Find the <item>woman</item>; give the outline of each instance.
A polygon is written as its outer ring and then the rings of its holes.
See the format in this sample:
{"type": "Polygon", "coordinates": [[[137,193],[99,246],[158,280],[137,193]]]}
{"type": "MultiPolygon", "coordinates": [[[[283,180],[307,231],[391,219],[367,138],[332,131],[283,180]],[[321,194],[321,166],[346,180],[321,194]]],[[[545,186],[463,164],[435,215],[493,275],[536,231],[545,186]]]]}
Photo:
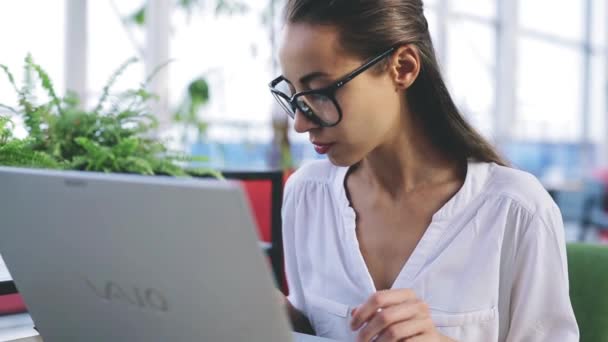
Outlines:
{"type": "Polygon", "coordinates": [[[440,75],[421,0],[287,0],[280,62],[284,74],[271,83],[271,92],[293,119],[296,132],[307,133],[318,154],[327,154],[328,160],[305,165],[292,176],[286,186],[283,211],[285,261],[290,294],[286,302],[293,322],[301,330],[312,327],[319,336],[361,341],[459,341],[463,342],[518,341],[578,341],[578,329],[569,298],[565,244],[560,212],[538,181],[528,174],[507,167],[494,149],[463,119],[454,104],[440,75]]]}

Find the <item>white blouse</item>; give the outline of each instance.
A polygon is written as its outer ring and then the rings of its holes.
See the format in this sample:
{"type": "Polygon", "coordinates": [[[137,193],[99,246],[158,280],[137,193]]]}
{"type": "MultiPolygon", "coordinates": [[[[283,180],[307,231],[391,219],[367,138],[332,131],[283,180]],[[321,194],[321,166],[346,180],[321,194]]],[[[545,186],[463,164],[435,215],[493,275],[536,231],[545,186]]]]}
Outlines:
{"type": "MultiPolygon", "coordinates": [[[[520,342],[567,342],[579,340],[579,332],[570,301],[566,253],[562,219],[558,208],[538,181],[527,173],[493,164],[470,162],[463,187],[433,217],[430,225],[398,276],[392,288],[410,288],[429,305],[433,321],[441,333],[461,342],[488,342],[497,341],[520,342]]],[[[324,160],[306,164],[289,178],[285,190],[283,210],[283,233],[287,279],[290,292],[288,300],[307,316],[318,335],[341,340],[355,340],[357,334],[349,328],[351,310],[365,302],[376,290],[359,248],[356,232],[356,215],[347,198],[344,183],[348,168],[335,166],[324,160]]]]}

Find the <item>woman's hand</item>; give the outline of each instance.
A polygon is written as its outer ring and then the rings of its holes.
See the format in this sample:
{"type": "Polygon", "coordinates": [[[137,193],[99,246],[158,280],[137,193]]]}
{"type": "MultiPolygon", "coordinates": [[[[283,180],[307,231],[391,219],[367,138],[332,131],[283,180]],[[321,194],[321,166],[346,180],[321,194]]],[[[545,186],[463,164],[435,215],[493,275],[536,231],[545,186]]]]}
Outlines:
{"type": "Polygon", "coordinates": [[[415,293],[407,288],[394,290],[380,291],[371,296],[368,301],[353,311],[351,326],[353,330],[361,329],[358,336],[358,341],[363,342],[373,341],[378,342],[396,341],[419,342],[446,342],[454,341],[440,334],[435,327],[431,319],[428,305],[416,297],[415,293]]]}

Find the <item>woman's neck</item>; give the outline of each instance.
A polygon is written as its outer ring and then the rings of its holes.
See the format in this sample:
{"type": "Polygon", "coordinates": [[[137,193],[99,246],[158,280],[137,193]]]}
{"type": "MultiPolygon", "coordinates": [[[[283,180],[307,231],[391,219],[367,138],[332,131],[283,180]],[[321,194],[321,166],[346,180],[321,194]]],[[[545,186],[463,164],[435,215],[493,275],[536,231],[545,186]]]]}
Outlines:
{"type": "Polygon", "coordinates": [[[452,181],[463,178],[463,162],[451,158],[433,144],[428,136],[424,133],[424,129],[415,125],[398,125],[399,127],[391,138],[374,150],[357,165],[355,172],[368,182],[372,189],[388,193],[391,197],[396,198],[424,187],[452,181]]]}

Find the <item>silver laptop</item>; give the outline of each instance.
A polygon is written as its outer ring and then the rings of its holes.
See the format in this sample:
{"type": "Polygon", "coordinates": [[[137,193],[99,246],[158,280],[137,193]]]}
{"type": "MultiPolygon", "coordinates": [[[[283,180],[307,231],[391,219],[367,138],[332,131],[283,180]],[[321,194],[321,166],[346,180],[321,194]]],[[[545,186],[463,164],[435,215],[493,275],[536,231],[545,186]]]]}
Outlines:
{"type": "Polygon", "coordinates": [[[0,250],[45,342],[66,341],[294,341],[320,341],[324,339],[291,333],[284,310],[276,299],[270,268],[258,244],[253,220],[244,195],[238,184],[223,181],[18,169],[0,167],[0,250]]]}

